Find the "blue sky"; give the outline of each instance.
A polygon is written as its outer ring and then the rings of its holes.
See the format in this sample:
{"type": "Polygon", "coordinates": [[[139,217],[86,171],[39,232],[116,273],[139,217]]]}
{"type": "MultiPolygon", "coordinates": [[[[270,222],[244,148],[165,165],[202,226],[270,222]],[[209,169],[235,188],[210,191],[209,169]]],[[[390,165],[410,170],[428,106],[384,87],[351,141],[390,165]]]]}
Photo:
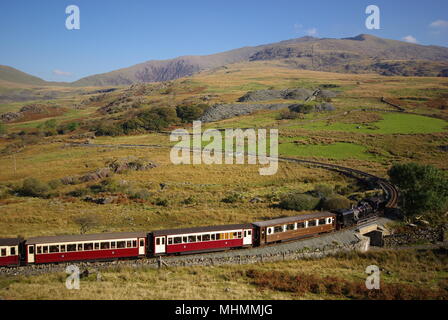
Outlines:
{"type": "Polygon", "coordinates": [[[365,33],[398,40],[416,41],[421,44],[448,46],[448,0],[310,0],[306,1],[298,0],[192,0],[170,1],[140,0],[15,0],[0,2],[0,64],[11,66],[48,80],[61,81],[73,81],[85,76],[110,71],[154,59],[167,59],[183,55],[205,55],[241,47],[269,43],[309,35],[320,37],[340,38],[365,33]],[[381,9],[381,30],[367,30],[365,26],[365,8],[372,3],[381,9]],[[65,26],[66,15],[65,10],[68,5],[77,5],[80,10],[81,30],[67,30],[65,26]]]}

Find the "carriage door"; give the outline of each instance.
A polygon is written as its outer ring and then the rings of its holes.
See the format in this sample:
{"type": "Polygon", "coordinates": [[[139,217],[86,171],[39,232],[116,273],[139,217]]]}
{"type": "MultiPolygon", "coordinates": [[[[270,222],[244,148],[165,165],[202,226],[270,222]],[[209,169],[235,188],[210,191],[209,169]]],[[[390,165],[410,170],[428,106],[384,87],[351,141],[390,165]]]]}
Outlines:
{"type": "Polygon", "coordinates": [[[139,255],[145,255],[145,240],[144,238],[140,238],[139,240],[138,238],[139,248],[139,255]]]}
{"type": "Polygon", "coordinates": [[[35,251],[34,253],[35,246],[33,245],[29,245],[27,246],[28,254],[28,261],[26,262],[30,263],[34,263],[35,261],[35,256],[34,258],[35,251]]]}
{"type": "Polygon", "coordinates": [[[155,253],[157,254],[164,253],[166,252],[165,247],[165,237],[156,237],[155,240],[155,253]]]}
{"type": "Polygon", "coordinates": [[[244,245],[251,245],[252,243],[252,229],[247,229],[249,230],[244,230],[243,246],[244,245]]]}

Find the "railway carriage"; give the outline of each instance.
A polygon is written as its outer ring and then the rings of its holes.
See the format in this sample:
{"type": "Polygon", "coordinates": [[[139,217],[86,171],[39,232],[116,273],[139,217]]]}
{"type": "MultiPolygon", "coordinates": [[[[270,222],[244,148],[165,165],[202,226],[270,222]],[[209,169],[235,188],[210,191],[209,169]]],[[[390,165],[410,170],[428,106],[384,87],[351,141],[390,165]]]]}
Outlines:
{"type": "Polygon", "coordinates": [[[253,244],[252,238],[253,234],[253,228],[251,224],[239,224],[235,225],[215,226],[168,230],[163,230],[155,231],[149,234],[151,242],[151,251],[154,256],[169,254],[183,254],[205,252],[225,250],[234,248],[249,247],[253,244]]]}
{"type": "Polygon", "coordinates": [[[255,245],[260,246],[272,243],[289,241],[314,236],[320,234],[334,231],[336,227],[336,215],[329,212],[318,212],[318,213],[282,218],[267,221],[252,223],[255,227],[255,245]]]}
{"type": "Polygon", "coordinates": [[[74,261],[113,260],[123,258],[137,258],[146,255],[146,242],[147,232],[128,232],[126,233],[112,233],[62,236],[38,237],[28,239],[25,243],[25,260],[27,264],[38,264],[74,261]]]}
{"type": "Polygon", "coordinates": [[[0,266],[20,266],[20,253],[19,248],[22,240],[17,238],[9,238],[7,239],[0,239],[0,266]]]}

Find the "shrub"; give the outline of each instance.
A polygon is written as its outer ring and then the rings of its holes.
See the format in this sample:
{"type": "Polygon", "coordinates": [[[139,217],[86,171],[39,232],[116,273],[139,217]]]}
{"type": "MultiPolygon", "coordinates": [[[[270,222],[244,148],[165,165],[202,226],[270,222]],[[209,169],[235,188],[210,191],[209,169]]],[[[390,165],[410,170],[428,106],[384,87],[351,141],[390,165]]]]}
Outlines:
{"type": "Polygon", "coordinates": [[[159,206],[168,207],[169,205],[169,201],[167,199],[163,199],[159,198],[155,201],[155,205],[159,206]]]}
{"type": "Polygon", "coordinates": [[[141,188],[141,189],[132,190],[128,191],[128,195],[130,199],[148,200],[152,194],[146,189],[141,188]]]}
{"type": "Polygon", "coordinates": [[[329,185],[321,184],[318,185],[317,184],[312,192],[311,192],[313,196],[315,196],[321,198],[327,198],[333,195],[334,191],[333,187],[329,185]]]}
{"type": "Polygon", "coordinates": [[[128,185],[125,181],[121,180],[121,181],[111,178],[107,178],[100,183],[92,186],[90,188],[93,192],[98,193],[104,192],[117,193],[123,193],[127,192],[129,186],[128,185]]]}
{"type": "Polygon", "coordinates": [[[299,113],[288,110],[283,110],[285,111],[281,111],[277,119],[280,120],[291,120],[300,118],[300,114],[299,113]]]}
{"type": "Polygon", "coordinates": [[[191,122],[200,118],[208,108],[208,105],[204,104],[201,104],[197,105],[193,105],[177,106],[176,109],[177,116],[183,121],[181,122],[191,122]]]}
{"type": "Polygon", "coordinates": [[[121,126],[116,124],[105,122],[107,123],[100,123],[98,127],[95,130],[95,135],[100,136],[117,136],[125,134],[121,126]]]}
{"type": "Polygon", "coordinates": [[[69,196],[76,197],[82,197],[86,196],[89,192],[88,189],[80,188],[81,189],[77,189],[68,193],[69,196]]]}
{"type": "Polygon", "coordinates": [[[445,172],[431,165],[421,165],[414,163],[408,163],[406,164],[395,164],[388,172],[392,183],[399,187],[401,195],[401,207],[404,211],[405,215],[410,216],[414,216],[420,214],[432,212],[439,213],[446,211],[448,208],[448,174],[445,172]]]}
{"type": "Polygon", "coordinates": [[[77,122],[70,122],[70,123],[62,125],[60,125],[57,129],[58,134],[64,134],[75,131],[76,130],[79,128],[79,123],[77,122]]]}
{"type": "Polygon", "coordinates": [[[345,209],[350,208],[351,204],[350,200],[345,197],[341,196],[332,196],[334,197],[327,198],[322,201],[321,209],[325,210],[329,210],[328,211],[334,210],[345,209]]]}
{"type": "Polygon", "coordinates": [[[315,107],[313,105],[307,104],[296,104],[290,106],[289,109],[291,112],[308,114],[314,111],[315,111],[315,107]]]}
{"type": "Polygon", "coordinates": [[[244,197],[240,194],[236,193],[233,193],[229,195],[222,199],[222,202],[230,204],[240,202],[242,201],[244,197]]]}
{"type": "Polygon", "coordinates": [[[51,180],[48,184],[49,187],[53,190],[55,190],[62,186],[62,184],[61,180],[55,179],[56,180],[51,180]]]}
{"type": "Polygon", "coordinates": [[[186,205],[192,205],[197,203],[197,200],[192,196],[191,196],[187,198],[182,201],[181,204],[186,205]]]}
{"type": "Polygon", "coordinates": [[[284,194],[280,196],[280,200],[279,207],[288,210],[295,210],[300,211],[309,210],[313,210],[319,205],[320,199],[307,194],[297,193],[287,193],[289,194],[284,194]]]}
{"type": "Polygon", "coordinates": [[[37,179],[33,178],[28,178],[23,181],[21,188],[20,186],[18,190],[16,190],[19,195],[22,196],[41,197],[45,197],[50,190],[50,188],[48,184],[37,179]]]}

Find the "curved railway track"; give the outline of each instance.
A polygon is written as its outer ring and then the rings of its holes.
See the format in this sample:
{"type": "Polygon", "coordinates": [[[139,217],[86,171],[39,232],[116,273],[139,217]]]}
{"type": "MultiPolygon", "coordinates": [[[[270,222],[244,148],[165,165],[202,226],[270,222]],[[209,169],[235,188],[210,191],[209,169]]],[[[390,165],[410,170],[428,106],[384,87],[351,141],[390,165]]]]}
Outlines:
{"type": "MultiPolygon", "coordinates": [[[[398,201],[399,193],[397,188],[385,179],[357,169],[349,168],[338,165],[315,161],[284,157],[278,157],[279,161],[291,162],[303,164],[339,172],[343,174],[364,179],[369,179],[377,183],[380,188],[384,191],[387,196],[387,202],[385,207],[390,209],[398,207],[398,201]]],[[[70,146],[93,147],[108,147],[115,148],[113,147],[130,148],[152,148],[157,149],[170,148],[187,149],[185,150],[195,151],[195,148],[183,147],[177,147],[157,145],[144,145],[122,144],[111,145],[107,144],[93,144],[71,143],[70,146]]],[[[208,150],[203,148],[200,151],[208,150]]]]}
{"type": "MultiPolygon", "coordinates": [[[[283,157],[279,157],[278,160],[280,161],[297,163],[314,167],[330,170],[359,179],[369,180],[376,183],[384,192],[386,196],[386,203],[385,208],[390,209],[397,208],[399,193],[396,187],[385,179],[376,176],[366,172],[356,169],[349,168],[338,165],[314,161],[283,157]]],[[[150,145],[112,145],[90,144],[73,144],[71,145],[90,147],[112,147],[135,148],[165,148],[164,146],[150,145]]],[[[11,268],[16,270],[17,270],[17,274],[26,274],[28,269],[37,268],[34,266],[22,266],[20,267],[11,268]]],[[[372,223],[374,221],[366,221],[366,222],[351,228],[335,231],[333,233],[339,233],[360,227],[360,226],[372,223]]],[[[60,268],[49,268],[40,266],[41,273],[42,270],[50,272],[57,271],[61,271],[60,268]]],[[[106,262],[83,262],[93,266],[106,262]]],[[[5,273],[4,271],[10,268],[0,268],[0,273],[5,273]]],[[[279,245],[273,244],[265,247],[272,248],[279,245]]],[[[205,253],[200,256],[206,256],[215,253],[205,253]]],[[[145,258],[147,259],[156,261],[156,258],[145,258]]],[[[293,240],[290,242],[296,242],[304,239],[293,240]]],[[[246,251],[251,249],[242,249],[246,251]]],[[[5,274],[11,274],[9,271],[5,274]]],[[[169,260],[172,257],[168,257],[169,260]]],[[[134,260],[128,260],[132,262],[134,260]]]]}

